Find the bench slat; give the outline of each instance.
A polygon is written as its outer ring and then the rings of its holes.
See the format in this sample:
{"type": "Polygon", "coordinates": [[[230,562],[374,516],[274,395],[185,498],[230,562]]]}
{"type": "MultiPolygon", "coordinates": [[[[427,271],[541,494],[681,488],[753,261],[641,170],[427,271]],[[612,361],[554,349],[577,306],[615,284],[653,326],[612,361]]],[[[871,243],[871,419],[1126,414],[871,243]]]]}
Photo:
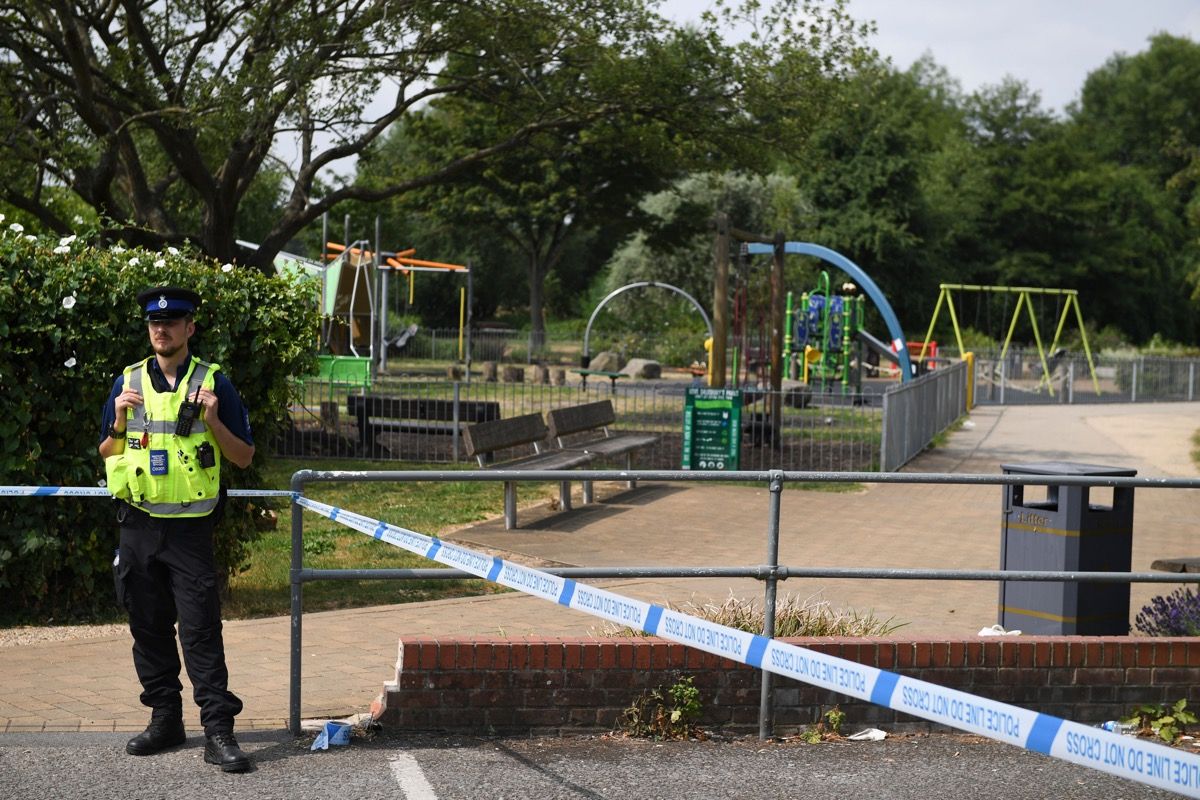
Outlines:
{"type": "Polygon", "coordinates": [[[615,413],[610,399],[580,405],[554,409],[547,413],[550,435],[552,439],[615,424],[615,413]]]}
{"type": "Polygon", "coordinates": [[[626,453],[655,443],[660,438],[656,435],[650,434],[623,434],[615,436],[597,439],[568,445],[567,449],[578,450],[600,456],[611,456],[626,453]]]}
{"type": "Polygon", "coordinates": [[[589,452],[569,450],[553,450],[496,464],[489,465],[484,469],[495,470],[541,470],[570,469],[590,463],[596,456],[589,452]]]}
{"type": "Polygon", "coordinates": [[[546,441],[548,430],[540,414],[533,413],[516,417],[476,423],[465,429],[464,437],[467,456],[477,456],[521,445],[546,441]]]}
{"type": "MultiPolygon", "coordinates": [[[[454,421],[454,400],[423,398],[410,398],[376,395],[349,395],[347,402],[348,409],[351,415],[380,418],[438,421],[454,421]]],[[[493,401],[459,401],[458,406],[459,422],[480,422],[500,419],[500,403],[493,401]]]]}

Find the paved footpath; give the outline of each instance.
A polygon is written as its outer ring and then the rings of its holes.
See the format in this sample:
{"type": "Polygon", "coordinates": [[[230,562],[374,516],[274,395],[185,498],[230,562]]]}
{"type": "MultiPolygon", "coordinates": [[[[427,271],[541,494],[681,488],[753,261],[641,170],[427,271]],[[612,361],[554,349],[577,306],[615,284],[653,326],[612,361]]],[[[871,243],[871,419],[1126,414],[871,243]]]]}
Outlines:
{"type": "MultiPolygon", "coordinates": [[[[719,566],[760,564],[766,559],[767,490],[750,487],[660,483],[603,491],[604,502],[561,514],[545,508],[522,510],[520,531],[505,531],[500,519],[477,524],[447,538],[523,558],[581,566],[719,566]]],[[[787,490],[782,501],[780,563],[793,566],[898,567],[993,569],[999,566],[1000,488],[995,486],[868,485],[853,494],[787,490]]],[[[364,712],[394,672],[398,638],[404,635],[589,635],[603,624],[601,620],[526,596],[502,595],[308,614],[303,617],[303,715],[310,718],[342,717],[364,712]]],[[[922,454],[906,471],[998,474],[1002,463],[1065,460],[1136,468],[1141,476],[1198,476],[1190,458],[1191,437],[1200,426],[1200,403],[1103,406],[979,407],[943,447],[922,454]]],[[[0,647],[0,732],[141,730],[147,717],[132,668],[128,633],[98,638],[0,647]]],[[[896,636],[971,636],[996,621],[997,588],[994,583],[790,579],[780,591],[903,623],[896,636]]],[[[232,688],[246,702],[239,730],[284,728],[288,709],[289,618],[228,621],[225,628],[232,688]]],[[[1200,517],[1200,492],[1144,489],[1136,495],[1133,569],[1143,571],[1160,556],[1196,555],[1195,520],[1200,517]]],[[[732,595],[761,600],[762,587],[752,580],[606,580],[605,587],[648,601],[674,604],[720,602],[732,595]]],[[[1154,594],[1169,592],[1175,585],[1133,586],[1134,613],[1154,594]]],[[[188,727],[199,729],[196,706],[185,702],[188,727]]]]}

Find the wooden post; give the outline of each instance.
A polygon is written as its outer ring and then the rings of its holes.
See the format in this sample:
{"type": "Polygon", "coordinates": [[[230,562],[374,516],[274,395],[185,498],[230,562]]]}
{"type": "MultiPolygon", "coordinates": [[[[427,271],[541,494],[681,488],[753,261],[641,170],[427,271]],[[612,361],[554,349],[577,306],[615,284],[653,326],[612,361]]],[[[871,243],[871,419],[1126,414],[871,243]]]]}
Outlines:
{"type": "Polygon", "coordinates": [[[773,447],[780,447],[781,419],[782,406],[781,401],[784,356],[783,345],[785,320],[784,295],[784,254],[785,236],[783,232],[777,232],[774,239],[774,249],[770,277],[770,316],[771,324],[770,351],[771,364],[770,375],[770,421],[773,447]]]}
{"type": "Polygon", "coordinates": [[[711,387],[722,388],[726,385],[726,346],[728,326],[728,293],[729,247],[730,239],[728,215],[719,211],[715,219],[717,230],[714,245],[714,256],[715,268],[713,302],[713,339],[709,357],[711,361],[708,372],[711,376],[711,387]]]}

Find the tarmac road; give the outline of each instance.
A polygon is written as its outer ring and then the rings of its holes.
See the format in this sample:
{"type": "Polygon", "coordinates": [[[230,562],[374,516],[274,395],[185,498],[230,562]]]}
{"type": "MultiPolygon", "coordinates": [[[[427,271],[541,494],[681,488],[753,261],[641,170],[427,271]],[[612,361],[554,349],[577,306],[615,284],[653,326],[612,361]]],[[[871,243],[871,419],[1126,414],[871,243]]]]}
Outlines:
{"type": "Polygon", "coordinates": [[[893,737],[881,742],[761,742],[753,738],[729,741],[657,742],[604,737],[560,739],[501,739],[380,735],[326,751],[309,751],[310,738],[295,739],[283,731],[250,731],[239,737],[256,761],[256,770],[243,775],[225,774],[202,761],[202,738],[194,733],[183,747],[151,757],[130,757],[122,751],[129,734],[10,734],[0,738],[0,796],[33,800],[44,798],[130,799],[153,798],[251,798],[259,800],[326,800],[331,797],[433,800],[456,798],[535,798],[539,800],[579,800],[661,798],[756,798],[830,797],[929,800],[933,798],[997,797],[1006,800],[1167,798],[1171,794],[984,739],[956,734],[924,734],[893,737]]]}

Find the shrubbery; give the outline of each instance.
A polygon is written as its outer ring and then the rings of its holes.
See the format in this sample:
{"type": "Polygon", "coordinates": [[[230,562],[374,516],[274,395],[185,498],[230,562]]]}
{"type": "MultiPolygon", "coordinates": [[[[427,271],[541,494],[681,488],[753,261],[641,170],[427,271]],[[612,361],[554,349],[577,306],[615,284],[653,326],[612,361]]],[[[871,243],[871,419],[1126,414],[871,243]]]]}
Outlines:
{"type": "MultiPolygon", "coordinates": [[[[98,452],[102,406],[120,369],[150,354],[147,331],[134,296],[154,284],[192,287],[204,298],[192,343],[194,354],[220,364],[246,401],[260,455],[286,422],[292,376],[314,371],[319,316],[313,288],[173,250],[164,253],[86,245],[82,237],[51,238],[27,236],[15,224],[0,228],[0,448],[0,483],[8,485],[97,486],[105,473],[98,452]]],[[[5,615],[17,619],[89,615],[113,606],[110,568],[117,535],[111,502],[93,498],[9,498],[0,503],[0,584],[9,599],[5,615]]],[[[253,511],[246,502],[233,500],[217,533],[217,557],[226,571],[237,569],[254,534],[253,511]]],[[[222,472],[226,485],[247,488],[257,485],[257,468],[242,471],[227,465],[222,472]]]]}
{"type": "Polygon", "coordinates": [[[1149,605],[1144,606],[1135,618],[1135,626],[1138,631],[1153,636],[1200,636],[1200,596],[1191,588],[1185,587],[1176,590],[1169,595],[1154,596],[1149,605]]]}

